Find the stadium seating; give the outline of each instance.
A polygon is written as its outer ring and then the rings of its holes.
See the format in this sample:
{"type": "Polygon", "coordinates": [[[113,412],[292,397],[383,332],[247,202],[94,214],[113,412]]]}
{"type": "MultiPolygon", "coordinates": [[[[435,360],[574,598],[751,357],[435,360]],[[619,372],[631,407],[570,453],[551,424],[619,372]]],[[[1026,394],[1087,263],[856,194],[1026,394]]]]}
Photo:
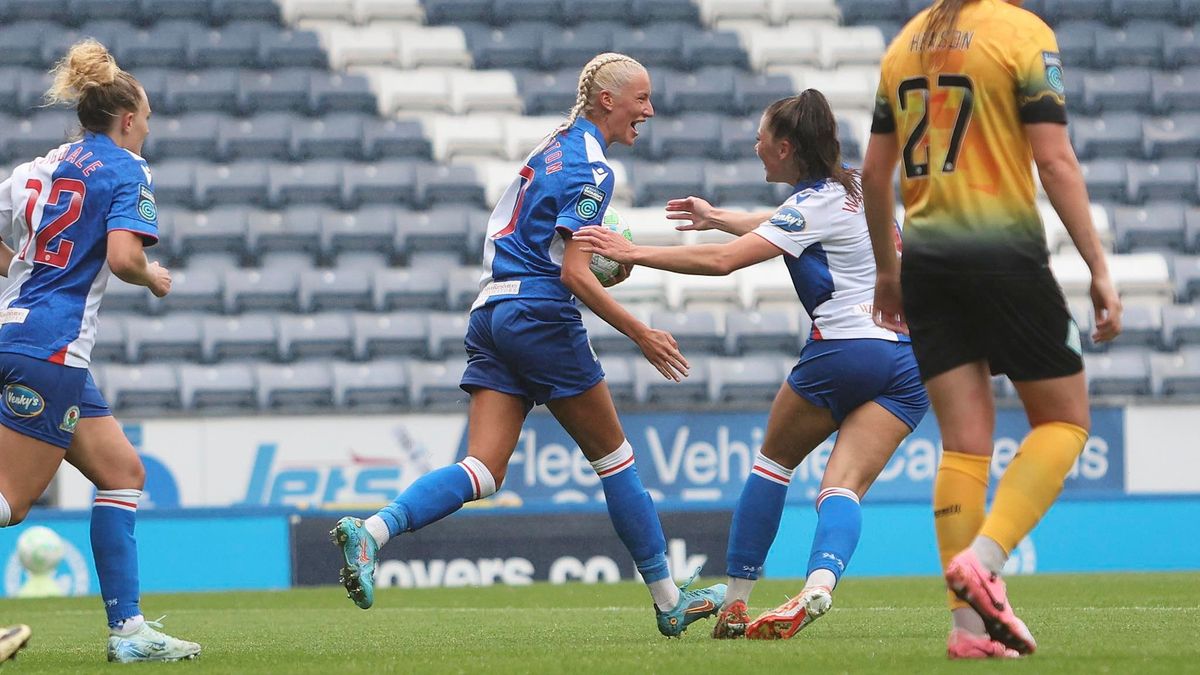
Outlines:
{"type": "MultiPolygon", "coordinates": [[[[112,403],[123,411],[304,412],[332,405],[357,409],[460,407],[466,309],[476,293],[487,213],[520,162],[574,104],[579,67],[593,54],[613,49],[635,55],[650,67],[657,114],[634,147],[609,149],[617,182],[614,198],[639,241],[661,245],[728,240],[721,235],[676,232],[661,212],[666,199],[697,193],[719,204],[761,209],[779,202],[787,187],[766,184],[753,150],[759,113],[768,103],[808,87],[820,88],[836,107],[844,158],[856,164],[867,143],[879,59],[889,38],[929,0],[58,0],[0,2],[0,161],[11,167],[63,142],[76,120],[63,110],[39,108],[49,68],[75,40],[88,34],[104,41],[144,85],[156,114],[144,153],[152,165],[163,239],[151,256],[174,269],[174,291],[163,300],[115,279],[108,287],[95,354],[97,375],[112,403]]],[[[1097,227],[1114,252],[1110,265],[1126,301],[1126,334],[1109,349],[1085,343],[1094,395],[1179,397],[1200,395],[1200,177],[1200,46],[1195,35],[1200,6],[1190,0],[1048,0],[1024,3],[1054,24],[1064,59],[1072,141],[1083,163],[1097,227]]],[[[585,310],[584,320],[617,399],[632,405],[763,405],[773,394],[811,330],[786,270],[778,260],[727,278],[687,278],[643,268],[611,292],[637,316],[676,335],[693,365],[693,375],[680,386],[662,379],[629,339],[585,310]]],[[[1088,274],[1044,196],[1040,203],[1055,267],[1085,336],[1089,329],[1088,274]]]]}

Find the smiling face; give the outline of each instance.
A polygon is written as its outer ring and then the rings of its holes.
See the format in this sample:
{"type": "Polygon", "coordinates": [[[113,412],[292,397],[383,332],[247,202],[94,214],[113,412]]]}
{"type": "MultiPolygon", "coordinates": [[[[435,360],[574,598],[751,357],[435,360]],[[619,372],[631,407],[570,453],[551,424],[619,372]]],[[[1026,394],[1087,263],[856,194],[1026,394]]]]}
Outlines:
{"type": "Polygon", "coordinates": [[[651,101],[651,85],[648,73],[640,67],[627,82],[615,92],[604,90],[600,92],[597,108],[603,119],[598,125],[608,143],[617,142],[627,145],[632,145],[638,135],[637,125],[654,116],[654,110],[651,101]]]}
{"type": "Polygon", "coordinates": [[[765,114],[760,120],[757,135],[755,149],[756,153],[762,162],[766,173],[766,181],[793,184],[799,180],[799,173],[793,159],[793,149],[791,143],[785,139],[776,139],[770,132],[765,114]]]}

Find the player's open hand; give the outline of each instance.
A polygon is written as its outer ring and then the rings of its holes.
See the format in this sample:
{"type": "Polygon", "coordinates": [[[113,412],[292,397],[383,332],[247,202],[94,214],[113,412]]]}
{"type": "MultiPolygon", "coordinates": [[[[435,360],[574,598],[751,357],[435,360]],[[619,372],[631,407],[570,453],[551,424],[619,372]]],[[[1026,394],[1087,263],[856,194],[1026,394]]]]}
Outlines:
{"type": "Polygon", "coordinates": [[[1090,293],[1094,309],[1094,317],[1095,329],[1092,335],[1093,342],[1100,343],[1111,341],[1120,334],[1122,326],[1122,305],[1118,294],[1110,278],[1106,276],[1092,278],[1090,288],[1090,293]]]}
{"type": "Polygon", "coordinates": [[[669,332],[647,327],[635,340],[647,360],[666,378],[679,382],[683,378],[688,376],[689,366],[679,349],[676,341],[669,332]]]}
{"type": "Polygon", "coordinates": [[[170,292],[172,285],[172,280],[170,272],[156,261],[148,263],[147,268],[147,274],[148,280],[147,287],[155,296],[160,298],[165,296],[170,292]]]}
{"type": "Polygon", "coordinates": [[[635,246],[622,235],[605,227],[591,226],[582,228],[571,237],[583,244],[582,251],[588,253],[597,254],[610,259],[623,265],[628,265],[634,262],[635,246]]]}
{"type": "Polygon", "coordinates": [[[691,196],[686,198],[670,200],[666,206],[668,220],[687,221],[677,225],[675,229],[681,231],[698,231],[718,229],[718,224],[713,220],[712,216],[715,209],[703,198],[691,196]]]}
{"type": "Polygon", "coordinates": [[[877,275],[872,315],[875,324],[882,328],[907,335],[908,329],[903,310],[900,281],[898,276],[877,275]]]}

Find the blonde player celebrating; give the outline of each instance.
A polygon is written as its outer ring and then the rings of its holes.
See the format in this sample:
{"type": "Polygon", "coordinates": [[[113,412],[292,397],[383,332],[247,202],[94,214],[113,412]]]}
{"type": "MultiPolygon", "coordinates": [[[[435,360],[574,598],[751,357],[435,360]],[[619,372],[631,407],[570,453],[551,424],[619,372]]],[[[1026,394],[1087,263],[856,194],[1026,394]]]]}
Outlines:
{"type": "Polygon", "coordinates": [[[860,501],[899,445],[924,416],[928,403],[907,337],[873,324],[869,304],[874,287],[874,266],[857,176],[842,165],[834,115],[821,92],[811,89],[769,105],[761,119],[756,149],[769,181],[793,184],[795,193],[774,213],[738,213],[716,209],[696,197],[670,202],[671,216],[693,221],[680,229],[721,229],[741,237],[729,243],[670,247],[636,246],[606,228],[584,228],[575,238],[586,243],[582,251],[600,254],[619,262],[689,274],[722,275],[784,254],[799,299],[813,321],[812,337],[773,402],[763,443],[735,510],[727,554],[728,594],[713,634],[717,638],[787,639],[829,610],[833,591],[856,547],[861,531],[860,501]],[[750,622],[746,605],[779,525],[790,479],[796,466],[835,430],[839,432],[816,499],[818,521],[812,542],[805,588],[790,601],[750,622]]]}
{"type": "Polygon", "coordinates": [[[601,367],[590,347],[575,298],[637,343],[648,360],[666,377],[677,380],[687,374],[687,364],[670,334],[647,327],[612,299],[589,269],[590,256],[573,236],[583,227],[600,223],[612,194],[614,179],[604,151],[612,141],[632,146],[638,134],[636,126],[653,115],[649,75],[637,60],[608,52],[592,59],[580,73],[577,101],[567,121],[532,152],[492,213],[486,240],[481,291],[473,307],[466,339],[468,362],[461,385],[470,395],[467,458],[419,478],[387,507],[365,521],[343,517],[331,534],[344,553],[343,582],[352,600],[365,610],[373,604],[375,559],[379,548],[401,533],[415,531],[458,510],[466,502],[492,495],[501,484],[526,416],[534,405],[545,404],[581,449],[599,475],[614,528],[632,556],[653,597],[660,633],[678,637],[692,621],[715,614],[724,599],[724,585],[695,590],[675,587],[668,567],[665,538],[651,499],[637,475],[633,451],[622,430],[601,367]]]}
{"type": "Polygon", "coordinates": [[[140,614],[135,515],[145,476],[141,460],[120,429],[88,369],[98,323],[97,314],[110,272],[129,283],[145,286],[158,297],[168,294],[172,281],[166,269],[147,261],[143,248],[158,241],[157,216],[149,167],[138,154],[149,131],[150,106],[138,80],[118,67],[102,44],[88,40],[75,45],[56,67],[48,101],[73,103],[84,135],[16,168],[0,187],[0,221],[13,248],[0,245],[0,266],[11,280],[0,299],[0,527],[20,523],[65,458],[97,486],[91,520],[91,540],[103,600],[109,620],[108,660],[121,662],[173,660],[196,657],[201,646],[163,634],[140,614]]]}
{"type": "Polygon", "coordinates": [[[1102,247],[1091,222],[1085,185],[1067,134],[1062,65],[1053,32],[1033,14],[1003,0],[940,0],[916,17],[897,36],[884,57],[872,131],[863,170],[866,207],[879,271],[874,301],[877,323],[894,331],[910,330],[915,353],[935,410],[945,451],[935,480],[933,506],[939,548],[951,597],[953,624],[947,648],[950,658],[1004,657],[1033,652],[1037,644],[1024,623],[1015,616],[999,574],[1010,552],[1033,528],[1055,500],[1086,441],[1090,419],[1078,330],[1049,267],[1044,231],[1035,204],[1031,163],[1036,163],[1046,193],[1090,269],[1097,341],[1112,340],[1120,331],[1121,304],[1109,276],[1102,247]],[[990,513],[984,511],[995,422],[991,374],[1005,374],[1014,382],[1032,429],[1000,480],[990,513]],[[902,266],[889,249],[893,204],[892,179],[898,162],[907,224],[902,266]]]}

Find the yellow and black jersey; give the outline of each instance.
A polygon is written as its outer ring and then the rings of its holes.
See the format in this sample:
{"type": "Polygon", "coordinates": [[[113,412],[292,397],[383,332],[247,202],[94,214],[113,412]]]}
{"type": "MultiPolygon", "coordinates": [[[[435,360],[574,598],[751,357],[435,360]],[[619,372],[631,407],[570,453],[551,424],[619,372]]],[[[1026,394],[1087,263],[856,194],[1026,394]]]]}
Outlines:
{"type": "Polygon", "coordinates": [[[894,133],[901,153],[901,193],[906,211],[905,259],[923,267],[1002,272],[1045,267],[1048,257],[1043,229],[1035,204],[1031,150],[1022,125],[1030,123],[1066,123],[1062,65],[1053,31],[1034,14],[1001,0],[975,0],[964,5],[954,27],[935,35],[926,30],[928,10],[921,12],[897,35],[884,56],[872,128],[872,133],[894,133]]]}

